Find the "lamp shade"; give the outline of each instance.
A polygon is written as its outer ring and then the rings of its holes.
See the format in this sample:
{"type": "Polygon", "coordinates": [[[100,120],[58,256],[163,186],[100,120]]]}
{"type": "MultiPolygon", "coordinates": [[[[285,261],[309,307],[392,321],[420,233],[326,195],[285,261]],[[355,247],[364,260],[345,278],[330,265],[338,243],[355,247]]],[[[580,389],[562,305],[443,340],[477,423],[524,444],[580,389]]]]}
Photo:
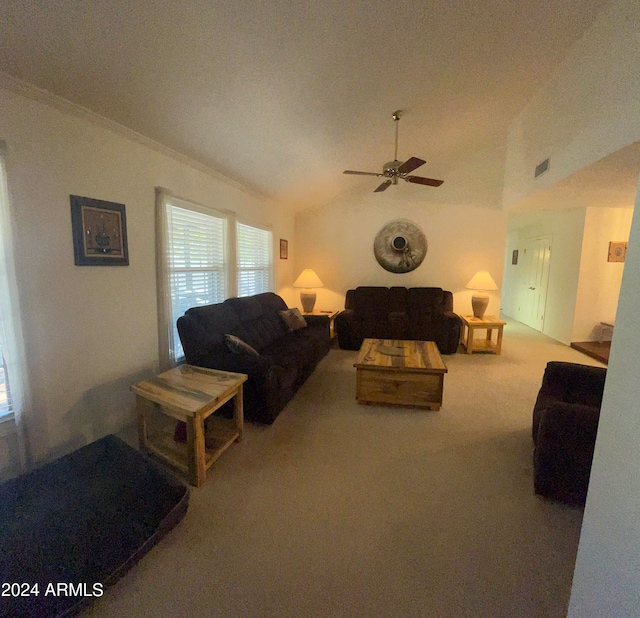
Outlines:
{"type": "Polygon", "coordinates": [[[489,296],[485,291],[492,290],[497,290],[498,288],[495,282],[487,270],[482,270],[477,272],[467,284],[465,288],[476,290],[472,297],[472,307],[474,316],[479,319],[483,318],[489,302],[489,296]]]}
{"type": "Polygon", "coordinates": [[[293,286],[299,288],[304,288],[309,289],[323,287],[323,284],[316,273],[311,269],[304,269],[297,279],[294,282],[293,286]]]}
{"type": "Polygon", "coordinates": [[[499,290],[495,282],[488,271],[484,270],[480,270],[473,276],[471,280],[467,283],[466,288],[474,290],[499,290]]]}

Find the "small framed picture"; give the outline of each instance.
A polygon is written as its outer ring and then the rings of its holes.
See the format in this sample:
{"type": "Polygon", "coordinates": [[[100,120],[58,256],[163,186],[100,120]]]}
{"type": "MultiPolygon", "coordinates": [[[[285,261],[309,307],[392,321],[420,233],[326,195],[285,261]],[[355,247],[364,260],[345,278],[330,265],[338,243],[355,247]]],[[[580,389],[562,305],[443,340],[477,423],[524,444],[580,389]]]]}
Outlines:
{"type": "Polygon", "coordinates": [[[518,263],[519,250],[515,249],[517,250],[513,250],[512,255],[512,260],[511,264],[513,265],[517,265],[518,263]]]}
{"type": "Polygon", "coordinates": [[[127,239],[125,205],[86,197],[71,195],[70,199],[75,265],[99,265],[104,266],[129,265],[127,239]]]}
{"type": "Polygon", "coordinates": [[[288,241],[284,239],[280,239],[280,259],[288,259],[288,241]]]}
{"type": "Polygon", "coordinates": [[[613,241],[609,243],[608,262],[625,262],[627,247],[628,243],[620,241],[618,242],[613,241]]]}

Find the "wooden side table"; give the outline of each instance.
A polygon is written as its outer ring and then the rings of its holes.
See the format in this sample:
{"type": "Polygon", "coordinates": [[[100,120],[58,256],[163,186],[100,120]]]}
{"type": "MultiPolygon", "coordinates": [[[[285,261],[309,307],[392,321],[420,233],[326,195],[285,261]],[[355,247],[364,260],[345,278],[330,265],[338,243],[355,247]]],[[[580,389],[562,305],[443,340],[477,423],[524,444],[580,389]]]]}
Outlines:
{"type": "Polygon", "coordinates": [[[336,337],[334,321],[336,317],[340,312],[336,310],[315,310],[312,312],[308,312],[300,311],[303,316],[315,315],[319,315],[328,317],[330,322],[330,335],[332,339],[336,337]]]}
{"type": "Polygon", "coordinates": [[[488,352],[500,355],[501,351],[503,332],[503,328],[506,323],[495,316],[485,316],[481,319],[471,315],[461,315],[462,324],[461,335],[461,342],[465,347],[467,355],[477,351],[488,352]],[[485,339],[474,339],[474,331],[477,329],[486,329],[486,335],[485,339]],[[493,330],[497,330],[497,340],[493,342],[493,330]]]}
{"type": "Polygon", "coordinates": [[[187,365],[181,365],[152,378],[139,382],[130,388],[136,395],[139,442],[142,451],[152,453],[182,471],[187,473],[190,483],[198,487],[204,482],[207,470],[222,453],[235,441],[241,442],[243,429],[243,384],[247,379],[247,375],[187,365]],[[149,435],[148,418],[152,411],[186,422],[187,432],[186,454],[183,445],[176,444],[172,438],[162,441],[149,435]],[[234,419],[212,418],[207,425],[207,445],[211,448],[205,448],[205,434],[204,421],[230,399],[234,400],[234,419]]]}

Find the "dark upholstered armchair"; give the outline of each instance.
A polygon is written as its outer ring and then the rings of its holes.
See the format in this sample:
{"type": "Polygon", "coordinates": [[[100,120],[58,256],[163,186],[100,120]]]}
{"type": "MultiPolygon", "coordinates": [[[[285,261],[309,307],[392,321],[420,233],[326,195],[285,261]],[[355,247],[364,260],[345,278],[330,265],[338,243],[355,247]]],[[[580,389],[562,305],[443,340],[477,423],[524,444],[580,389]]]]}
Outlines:
{"type": "Polygon", "coordinates": [[[541,387],[533,411],[532,433],[534,444],[534,487],[537,494],[568,504],[583,505],[586,499],[595,444],[606,373],[606,368],[589,366],[573,363],[553,361],[547,364],[541,387]]]}

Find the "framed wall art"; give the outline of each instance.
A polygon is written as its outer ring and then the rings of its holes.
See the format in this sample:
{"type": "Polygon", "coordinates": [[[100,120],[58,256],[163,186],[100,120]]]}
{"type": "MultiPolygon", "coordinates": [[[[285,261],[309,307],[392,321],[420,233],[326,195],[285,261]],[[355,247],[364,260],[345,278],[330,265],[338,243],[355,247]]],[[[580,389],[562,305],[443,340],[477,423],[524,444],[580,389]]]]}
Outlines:
{"type": "Polygon", "coordinates": [[[426,255],[428,246],[426,237],[420,228],[410,220],[404,219],[396,219],[388,223],[379,231],[374,240],[374,254],[377,261],[385,270],[395,273],[409,273],[419,267],[426,255]]]}
{"type": "Polygon", "coordinates": [[[613,241],[609,243],[608,262],[624,262],[625,260],[628,242],[617,242],[613,241]]]}
{"type": "Polygon", "coordinates": [[[280,259],[288,259],[288,241],[284,239],[280,239],[280,259]]]}
{"type": "Polygon", "coordinates": [[[103,266],[129,265],[127,240],[125,205],[86,197],[71,195],[70,200],[75,265],[103,266]]]}

